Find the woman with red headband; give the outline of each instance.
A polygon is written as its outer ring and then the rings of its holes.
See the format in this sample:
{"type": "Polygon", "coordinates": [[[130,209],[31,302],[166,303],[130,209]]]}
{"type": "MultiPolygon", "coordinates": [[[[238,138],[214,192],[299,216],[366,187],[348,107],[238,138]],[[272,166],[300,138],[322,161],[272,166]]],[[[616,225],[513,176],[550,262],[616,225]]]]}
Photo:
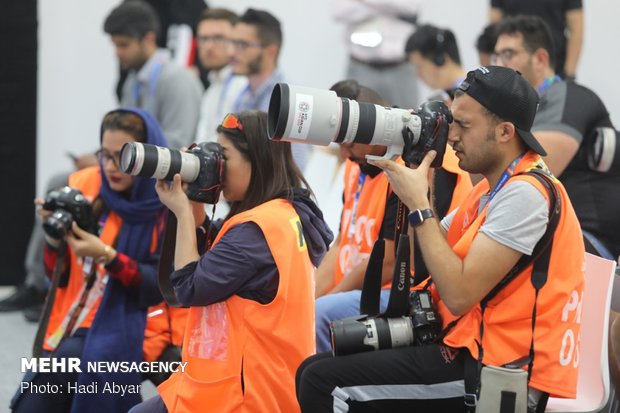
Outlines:
{"type": "Polygon", "coordinates": [[[171,278],[178,300],[190,308],[183,347],[183,361],[187,363],[185,369],[176,373],[158,388],[160,396],[135,407],[131,412],[233,412],[240,411],[273,412],[299,412],[295,396],[294,378],[296,369],[303,359],[314,352],[314,267],[318,266],[333,237],[318,208],[310,198],[308,186],[292,158],[289,143],[270,141],[267,136],[267,115],[262,112],[244,112],[237,115],[228,114],[216,131],[225,156],[224,195],[232,206],[224,221],[209,223],[202,205],[193,205],[184,193],[179,175],[175,176],[172,184],[159,180],[156,188],[161,201],[175,214],[178,221],[174,268],[171,278]],[[197,240],[195,222],[204,222],[206,240],[197,240]],[[212,246],[201,255],[197,251],[200,244],[210,245],[212,239],[212,246]]]}

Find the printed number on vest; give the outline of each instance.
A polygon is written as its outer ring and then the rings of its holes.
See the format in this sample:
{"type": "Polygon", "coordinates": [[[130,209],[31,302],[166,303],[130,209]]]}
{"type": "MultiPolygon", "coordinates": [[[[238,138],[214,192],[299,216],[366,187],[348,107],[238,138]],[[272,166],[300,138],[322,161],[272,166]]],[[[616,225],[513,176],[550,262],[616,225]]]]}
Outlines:
{"type": "Polygon", "coordinates": [[[296,233],[297,245],[299,251],[303,251],[307,249],[307,247],[305,239],[303,233],[303,227],[298,217],[294,217],[296,218],[291,218],[289,221],[295,232],[296,233]]]}
{"type": "MultiPolygon", "coordinates": [[[[575,336],[574,330],[570,327],[564,332],[559,358],[560,364],[563,366],[568,366],[572,362],[574,369],[579,365],[579,347],[580,335],[575,336]]],[[[581,321],[581,316],[583,301],[583,291],[580,295],[575,289],[571,294],[568,301],[564,307],[562,313],[562,322],[565,323],[580,325],[581,321]]]]}

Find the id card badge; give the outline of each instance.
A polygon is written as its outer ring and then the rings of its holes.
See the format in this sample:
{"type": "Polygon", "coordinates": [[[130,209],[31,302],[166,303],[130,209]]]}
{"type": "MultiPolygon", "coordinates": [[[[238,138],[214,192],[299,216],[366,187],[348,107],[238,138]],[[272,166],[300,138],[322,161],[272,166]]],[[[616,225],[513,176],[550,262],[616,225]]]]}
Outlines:
{"type": "Polygon", "coordinates": [[[82,264],[84,278],[85,277],[86,279],[88,277],[93,265],[96,265],[96,263],[93,258],[94,257],[84,257],[83,260],[83,266],[82,264]]]}

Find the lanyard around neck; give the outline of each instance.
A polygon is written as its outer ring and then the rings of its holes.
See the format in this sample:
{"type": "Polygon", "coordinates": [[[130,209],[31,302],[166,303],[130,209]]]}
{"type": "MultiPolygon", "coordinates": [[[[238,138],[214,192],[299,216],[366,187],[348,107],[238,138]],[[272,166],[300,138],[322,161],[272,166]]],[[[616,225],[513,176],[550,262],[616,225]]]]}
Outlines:
{"type": "Polygon", "coordinates": [[[552,84],[556,82],[561,81],[561,79],[558,75],[554,75],[546,78],[541,85],[538,86],[537,91],[539,95],[542,95],[552,84]]]}
{"type": "Polygon", "coordinates": [[[364,183],[365,182],[366,174],[360,171],[356,188],[356,192],[355,192],[353,209],[348,233],[351,237],[355,232],[356,228],[355,227],[357,215],[359,200],[364,183]]]}
{"type": "Polygon", "coordinates": [[[514,173],[514,169],[519,162],[524,156],[525,152],[515,158],[505,170],[502,174],[500,178],[491,192],[490,191],[489,197],[486,203],[488,205],[493,198],[505,184],[508,180],[514,173]]]}
{"type": "MultiPolygon", "coordinates": [[[[158,78],[161,72],[163,65],[161,61],[154,61],[149,76],[148,87],[148,91],[151,97],[155,96],[156,91],[156,87],[158,78]]],[[[143,107],[142,90],[142,81],[136,77],[136,79],[133,90],[134,102],[137,107],[143,107]]]]}

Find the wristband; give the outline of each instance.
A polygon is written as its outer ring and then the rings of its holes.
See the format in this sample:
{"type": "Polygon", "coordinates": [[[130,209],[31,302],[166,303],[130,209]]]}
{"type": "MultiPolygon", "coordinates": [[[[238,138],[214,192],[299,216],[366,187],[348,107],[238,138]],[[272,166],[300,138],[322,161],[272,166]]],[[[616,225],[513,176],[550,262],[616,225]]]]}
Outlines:
{"type": "Polygon", "coordinates": [[[435,217],[435,215],[432,209],[426,209],[422,210],[418,209],[413,211],[409,214],[409,221],[411,226],[415,228],[423,223],[427,219],[435,217]]]}

